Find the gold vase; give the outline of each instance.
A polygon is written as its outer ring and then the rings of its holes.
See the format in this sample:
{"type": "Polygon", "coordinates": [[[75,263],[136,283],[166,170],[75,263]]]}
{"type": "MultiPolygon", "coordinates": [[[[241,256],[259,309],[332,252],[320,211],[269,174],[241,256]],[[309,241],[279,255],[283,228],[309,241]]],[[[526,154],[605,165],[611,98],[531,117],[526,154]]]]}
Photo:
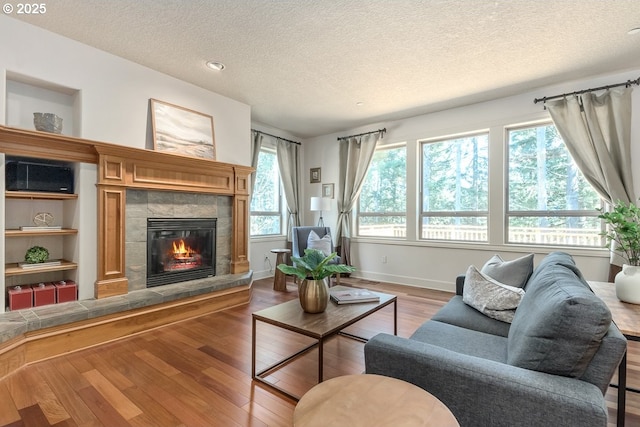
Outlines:
{"type": "Polygon", "coordinates": [[[325,311],[329,300],[328,279],[319,280],[305,279],[301,284],[299,288],[299,299],[303,310],[308,313],[320,313],[325,311]]]}

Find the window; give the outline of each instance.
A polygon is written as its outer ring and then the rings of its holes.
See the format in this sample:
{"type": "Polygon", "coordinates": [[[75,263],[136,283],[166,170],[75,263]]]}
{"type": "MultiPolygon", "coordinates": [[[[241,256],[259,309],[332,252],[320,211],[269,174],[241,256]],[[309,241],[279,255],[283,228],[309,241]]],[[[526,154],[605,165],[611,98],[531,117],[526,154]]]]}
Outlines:
{"type": "Polygon", "coordinates": [[[360,192],[357,219],[358,236],[406,237],[406,146],[401,146],[377,148],[376,149],[360,192]]]}
{"type": "Polygon", "coordinates": [[[420,235],[422,239],[467,241],[488,241],[488,132],[450,139],[433,141],[421,141],[421,188],[420,235]]]}
{"type": "Polygon", "coordinates": [[[262,147],[259,154],[258,164],[256,168],[256,176],[255,185],[252,191],[252,196],[250,208],[250,232],[251,236],[257,236],[278,235],[282,234],[282,205],[281,184],[275,148],[262,147]]]}
{"type": "Polygon", "coordinates": [[[508,129],[508,178],[507,243],[539,244],[602,247],[603,242],[599,234],[602,230],[602,223],[597,217],[599,213],[596,209],[602,207],[602,202],[599,196],[587,182],[573,160],[553,123],[535,126],[508,129]]]}

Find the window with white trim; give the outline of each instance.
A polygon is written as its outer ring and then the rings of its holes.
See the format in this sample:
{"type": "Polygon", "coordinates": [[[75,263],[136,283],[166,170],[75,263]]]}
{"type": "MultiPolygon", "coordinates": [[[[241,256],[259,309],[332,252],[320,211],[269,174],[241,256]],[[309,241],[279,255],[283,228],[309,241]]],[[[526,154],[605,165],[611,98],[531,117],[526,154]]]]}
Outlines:
{"type": "Polygon", "coordinates": [[[406,200],[407,196],[406,177],[406,145],[396,146],[378,147],[374,154],[360,193],[357,212],[357,234],[361,236],[400,237],[404,238],[406,234],[406,200]]]}
{"type": "Polygon", "coordinates": [[[250,208],[250,235],[253,237],[258,236],[281,235],[282,231],[283,216],[281,183],[277,161],[276,149],[264,146],[260,149],[258,164],[256,168],[256,178],[254,188],[252,188],[252,196],[250,208]]]}
{"type": "Polygon", "coordinates": [[[420,239],[429,240],[488,242],[488,189],[489,161],[488,157],[489,139],[488,132],[484,132],[445,139],[419,141],[421,158],[420,203],[420,239]]]}
{"type": "Polygon", "coordinates": [[[599,196],[586,180],[574,162],[555,126],[551,123],[513,128],[507,128],[507,180],[508,184],[506,217],[507,243],[571,246],[602,247],[604,243],[599,234],[602,230],[602,222],[597,217],[603,204],[599,196]]]}

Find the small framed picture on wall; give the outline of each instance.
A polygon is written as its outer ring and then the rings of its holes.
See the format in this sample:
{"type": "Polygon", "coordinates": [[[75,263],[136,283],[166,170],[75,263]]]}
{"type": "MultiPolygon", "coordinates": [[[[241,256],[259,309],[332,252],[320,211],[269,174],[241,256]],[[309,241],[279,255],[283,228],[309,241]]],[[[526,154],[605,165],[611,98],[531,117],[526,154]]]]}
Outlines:
{"type": "Polygon", "coordinates": [[[322,187],[322,197],[326,198],[330,198],[333,199],[334,197],[334,185],[335,184],[332,183],[328,184],[323,184],[322,187]]]}
{"type": "Polygon", "coordinates": [[[321,181],[321,168],[319,167],[317,168],[311,168],[310,171],[310,183],[320,183],[321,181]]]}

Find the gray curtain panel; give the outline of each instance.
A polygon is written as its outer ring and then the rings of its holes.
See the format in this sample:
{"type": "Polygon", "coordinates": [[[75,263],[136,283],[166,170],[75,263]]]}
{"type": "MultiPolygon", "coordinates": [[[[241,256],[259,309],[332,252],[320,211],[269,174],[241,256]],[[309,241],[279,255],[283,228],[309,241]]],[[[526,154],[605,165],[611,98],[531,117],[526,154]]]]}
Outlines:
{"type": "Polygon", "coordinates": [[[377,144],[383,138],[383,132],[376,132],[370,134],[342,139],[339,142],[339,175],[337,203],[339,214],[336,229],[336,245],[341,246],[341,256],[343,263],[350,265],[349,242],[351,235],[351,213],[360,192],[377,144]]]}
{"type": "MultiPolygon", "coordinates": [[[[635,200],[631,171],[630,151],[631,141],[631,99],[632,87],[607,90],[598,95],[592,92],[580,95],[569,96],[556,101],[548,101],[546,105],[554,122],[565,142],[570,153],[584,176],[605,201],[614,204],[619,201],[629,203],[635,200]]],[[[619,255],[612,251],[611,264],[618,266],[624,262],[619,255]]],[[[612,275],[617,270],[611,270],[610,279],[612,275]]]]}
{"type": "Polygon", "coordinates": [[[577,96],[571,96],[555,101],[548,101],[546,105],[557,128],[564,140],[571,155],[587,180],[601,196],[610,203],[615,203],[619,200],[628,203],[635,200],[631,171],[630,153],[631,137],[631,96],[632,88],[606,90],[603,94],[588,93],[577,96]]]}
{"type": "Polygon", "coordinates": [[[256,131],[252,131],[252,157],[251,166],[255,169],[251,176],[251,197],[253,197],[253,190],[255,186],[256,174],[260,151],[262,143],[263,137],[262,133],[256,131]]]}
{"type": "Polygon", "coordinates": [[[276,142],[278,166],[283,186],[288,209],[288,215],[286,223],[287,231],[287,241],[292,242],[292,227],[296,227],[300,225],[299,215],[300,207],[300,198],[299,185],[300,181],[299,166],[299,148],[297,144],[277,139],[276,142]]]}

